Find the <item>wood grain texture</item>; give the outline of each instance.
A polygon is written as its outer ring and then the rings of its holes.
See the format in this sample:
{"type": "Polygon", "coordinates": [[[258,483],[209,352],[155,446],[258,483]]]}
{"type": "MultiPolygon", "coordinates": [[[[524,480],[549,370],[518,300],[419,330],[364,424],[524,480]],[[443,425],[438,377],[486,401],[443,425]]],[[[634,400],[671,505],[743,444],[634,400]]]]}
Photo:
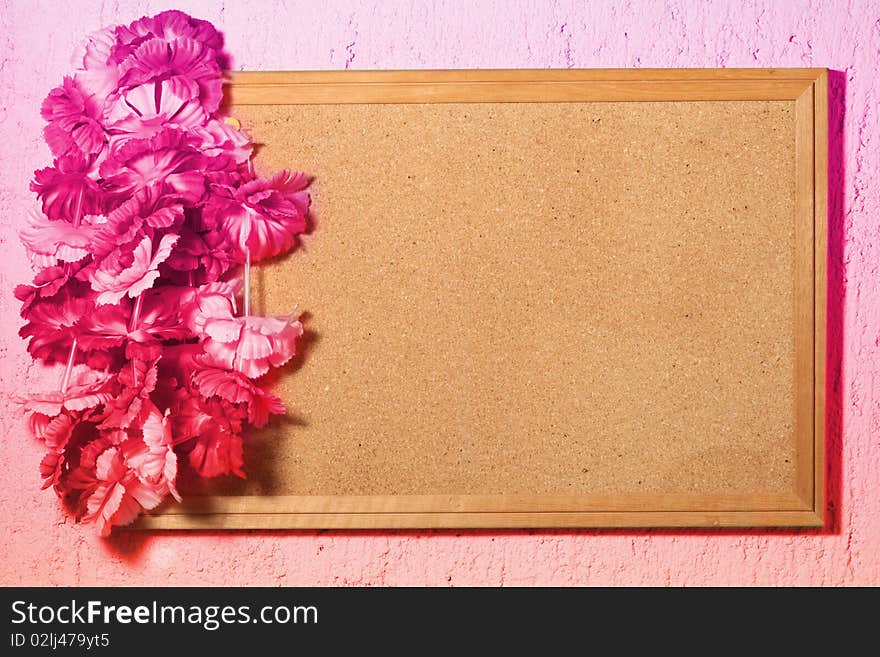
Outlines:
{"type": "MultiPolygon", "coordinates": [[[[819,69],[788,70],[520,71],[448,71],[259,73],[235,74],[231,88],[234,107],[301,105],[331,105],[341,112],[346,104],[467,103],[545,103],[596,103],[728,101],[734,103],[790,101],[793,109],[794,162],[791,200],[794,243],[790,297],[782,293],[777,303],[791,305],[790,325],[795,365],[792,376],[793,475],[791,491],[756,486],[748,477],[738,484],[747,489],[731,495],[712,483],[698,484],[690,494],[658,480],[651,491],[639,495],[605,486],[605,493],[587,487],[573,495],[549,494],[545,491],[520,496],[510,491],[490,495],[469,494],[411,495],[398,493],[345,495],[344,490],[358,491],[358,484],[325,483],[332,495],[321,495],[319,484],[305,496],[276,491],[190,498],[184,505],[144,518],[138,526],[157,528],[371,528],[390,527],[753,526],[816,525],[822,522],[823,497],[824,339],[824,285],[825,176],[827,109],[821,101],[824,72],[819,69]]],[[[323,188],[318,175],[318,202],[335,191],[331,183],[323,188]]],[[[349,115],[368,120],[368,108],[349,115]]],[[[281,270],[268,270],[267,285],[281,270]]],[[[267,140],[266,157],[272,159],[272,143],[267,140]]],[[[337,461],[344,469],[344,451],[338,452],[337,461]]],[[[320,322],[321,307],[310,308],[320,322]]],[[[296,278],[281,283],[290,289],[296,278]]],[[[301,371],[290,376],[291,382],[305,373],[301,371]]],[[[710,121],[719,119],[706,109],[710,121]]],[[[769,403],[772,393],[761,393],[769,403]]],[[[544,449],[555,449],[544,440],[544,449]]],[[[610,117],[617,107],[609,105],[610,117]]]]}

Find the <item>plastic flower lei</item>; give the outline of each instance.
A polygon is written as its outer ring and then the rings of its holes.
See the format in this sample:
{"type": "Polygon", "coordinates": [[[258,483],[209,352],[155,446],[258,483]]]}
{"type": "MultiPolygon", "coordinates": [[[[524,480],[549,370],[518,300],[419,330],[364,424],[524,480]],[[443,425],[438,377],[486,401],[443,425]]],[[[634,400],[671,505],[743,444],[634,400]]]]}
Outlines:
{"type": "Polygon", "coordinates": [[[179,468],[189,467],[204,478],[231,473],[244,477],[242,435],[248,426],[264,426],[270,415],[284,413],[282,402],[253,381],[291,359],[303,327],[294,317],[258,317],[250,314],[249,273],[251,263],[290,251],[306,228],[309,200],[306,175],[284,171],[264,181],[253,174],[251,141],[220,113],[224,56],[221,36],[210,23],[171,10],[90,36],[80,69],[50,92],[42,106],[46,140],[55,158],[52,166],[36,171],[32,188],[42,203],[21,235],[36,273],[33,283],[15,288],[25,323],[20,332],[35,360],[65,366],[57,389],[25,399],[31,428],[47,449],[40,468],[44,483],[70,504],[78,519],[95,522],[102,536],[170,496],[180,499],[175,486],[179,468]],[[243,312],[237,312],[236,295],[243,290],[243,312]]]}

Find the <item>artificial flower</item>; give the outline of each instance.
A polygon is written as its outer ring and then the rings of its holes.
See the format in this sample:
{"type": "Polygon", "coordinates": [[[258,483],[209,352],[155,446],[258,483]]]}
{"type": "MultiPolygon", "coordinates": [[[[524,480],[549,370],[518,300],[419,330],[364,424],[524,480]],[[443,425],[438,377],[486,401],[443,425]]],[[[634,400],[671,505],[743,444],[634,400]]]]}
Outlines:
{"type": "Polygon", "coordinates": [[[33,211],[29,213],[27,228],[20,232],[20,239],[28,248],[28,254],[33,265],[40,267],[52,267],[60,261],[70,263],[80,261],[93,253],[91,247],[97,230],[88,218],[78,226],[64,221],[53,221],[37,211],[33,211]]]}
{"type": "Polygon", "coordinates": [[[253,180],[253,143],[239,124],[220,112],[224,67],[228,61],[219,32],[210,24],[178,11],[168,11],[124,25],[104,29],[89,37],[79,68],[51,91],[42,106],[46,140],[55,158],[52,166],[36,171],[31,186],[42,204],[42,213],[34,213],[20,236],[36,273],[31,283],[14,288],[25,322],[20,331],[33,358],[44,363],[66,365],[58,389],[29,395],[22,401],[33,433],[46,450],[39,467],[44,487],[52,487],[83,522],[94,522],[102,536],[169,498],[179,499],[176,482],[181,467],[205,477],[244,473],[244,432],[285,411],[282,401],[251,380],[291,359],[303,326],[290,318],[239,316],[235,298],[241,288],[239,264],[279,255],[294,247],[297,236],[306,230],[309,201],[306,175],[283,172],[267,180],[253,180]]]}
{"type": "Polygon", "coordinates": [[[98,293],[96,301],[98,305],[113,304],[125,296],[134,298],[152,286],[159,275],[158,266],[170,256],[173,247],[179,237],[172,234],[165,234],[154,248],[151,237],[145,237],[130,250],[121,247],[104,258],[99,267],[90,273],[89,278],[93,290],[98,293]]]}
{"type": "Polygon", "coordinates": [[[55,159],[54,166],[35,171],[31,189],[41,198],[43,211],[50,220],[63,220],[75,223],[85,215],[102,214],[106,202],[97,183],[93,179],[92,163],[80,154],[66,154],[55,159]]]}
{"type": "Polygon", "coordinates": [[[305,190],[309,181],[305,174],[282,171],[268,180],[253,180],[235,188],[224,185],[215,185],[204,210],[205,219],[218,227],[228,235],[240,261],[244,261],[249,251],[251,261],[256,261],[271,257],[287,251],[295,245],[297,235],[306,232],[309,196],[305,190]]]}
{"type": "Polygon", "coordinates": [[[100,153],[108,141],[105,129],[101,121],[101,108],[95,98],[85,90],[77,80],[71,77],[65,77],[61,86],[52,90],[41,106],[41,114],[48,123],[44,131],[45,138],[55,156],[75,155],[90,156],[100,153]]]}
{"type": "Polygon", "coordinates": [[[211,319],[205,323],[204,331],[208,338],[203,345],[209,362],[224,368],[237,371],[252,379],[267,373],[271,366],[280,367],[291,359],[295,353],[296,342],[303,332],[303,325],[297,320],[293,321],[288,317],[267,317],[245,316],[228,319],[211,319]]]}

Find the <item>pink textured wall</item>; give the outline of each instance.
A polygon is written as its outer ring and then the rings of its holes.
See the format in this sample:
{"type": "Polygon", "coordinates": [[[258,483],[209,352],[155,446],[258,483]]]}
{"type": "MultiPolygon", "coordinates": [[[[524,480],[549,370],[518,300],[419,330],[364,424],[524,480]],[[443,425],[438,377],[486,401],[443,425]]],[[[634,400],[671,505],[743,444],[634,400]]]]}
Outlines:
{"type": "Polygon", "coordinates": [[[61,11],[57,0],[0,0],[0,369],[0,584],[162,585],[495,584],[880,584],[880,393],[880,196],[880,155],[877,63],[880,52],[880,2],[876,0],[805,2],[786,0],[568,2],[564,0],[403,1],[399,2],[277,0],[164,2],[75,0],[76,10],[61,11]],[[8,394],[51,384],[58,378],[32,366],[16,333],[19,324],[12,286],[28,277],[28,268],[16,235],[32,195],[26,190],[33,170],[49,163],[49,153],[42,141],[38,104],[71,66],[71,56],[85,35],[105,25],[125,22],[168,8],[179,8],[215,23],[225,34],[237,69],[584,67],[780,67],[825,66],[833,69],[831,169],[830,339],[832,383],[829,390],[832,522],[826,531],[750,532],[519,532],[142,534],[123,531],[107,542],[96,538],[93,526],[78,527],[63,515],[52,493],[39,491],[40,448],[29,436],[8,394]]]}

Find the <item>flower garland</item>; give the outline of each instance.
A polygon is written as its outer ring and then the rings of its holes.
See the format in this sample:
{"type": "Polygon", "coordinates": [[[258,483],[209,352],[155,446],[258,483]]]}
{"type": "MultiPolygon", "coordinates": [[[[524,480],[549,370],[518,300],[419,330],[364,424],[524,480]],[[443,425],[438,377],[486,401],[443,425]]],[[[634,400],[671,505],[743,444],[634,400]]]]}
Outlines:
{"type": "Polygon", "coordinates": [[[252,141],[221,113],[224,56],[221,35],[210,23],[173,10],[120,26],[102,30],[89,38],[81,68],[50,92],[42,106],[46,140],[54,157],[54,165],[37,171],[31,187],[41,201],[42,211],[33,211],[21,236],[36,272],[33,283],[15,288],[25,323],[20,331],[34,360],[65,366],[58,389],[23,399],[33,432],[47,447],[40,468],[45,488],[51,486],[82,521],[94,521],[103,536],[169,497],[180,498],[175,486],[179,467],[190,467],[203,478],[232,473],[244,477],[242,435],[248,426],[263,427],[271,415],[284,413],[282,402],[253,381],[291,359],[303,327],[296,318],[251,316],[249,289],[250,264],[291,250],[307,227],[309,200],[306,175],[284,171],[266,180],[254,176],[252,141]],[[243,268],[243,312],[239,315],[236,303],[243,268]]]}

